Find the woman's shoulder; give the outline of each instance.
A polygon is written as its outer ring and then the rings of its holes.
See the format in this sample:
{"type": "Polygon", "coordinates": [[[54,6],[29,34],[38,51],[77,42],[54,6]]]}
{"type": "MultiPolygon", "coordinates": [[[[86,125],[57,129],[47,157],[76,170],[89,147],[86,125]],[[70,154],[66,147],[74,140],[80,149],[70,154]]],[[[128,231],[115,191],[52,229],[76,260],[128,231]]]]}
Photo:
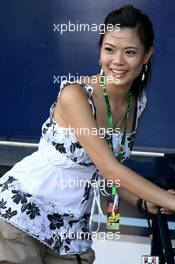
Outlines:
{"type": "MultiPolygon", "coordinates": [[[[58,96],[59,98],[62,92],[66,88],[66,90],[70,90],[71,93],[71,90],[79,90],[74,87],[79,87],[84,88],[83,89],[88,95],[92,95],[94,89],[92,85],[91,86],[90,78],[86,77],[86,78],[74,80],[70,80],[66,79],[61,82],[60,87],[58,94],[57,98],[58,96]],[[69,87],[69,89],[67,88],[66,87],[69,87]]],[[[78,89],[82,90],[80,88],[78,89]]]]}
{"type": "Polygon", "coordinates": [[[90,104],[92,111],[93,115],[95,116],[96,111],[92,96],[93,93],[93,97],[94,96],[96,88],[94,88],[93,84],[90,77],[87,76],[86,78],[82,78],[78,80],[74,81],[65,79],[61,82],[59,91],[56,102],[53,104],[50,110],[52,114],[51,114],[55,119],[59,121],[59,123],[65,126],[66,126],[66,122],[65,121],[62,113],[62,109],[63,105],[67,105],[68,108],[73,106],[74,105],[72,104],[81,106],[83,108],[85,100],[90,104]]]}

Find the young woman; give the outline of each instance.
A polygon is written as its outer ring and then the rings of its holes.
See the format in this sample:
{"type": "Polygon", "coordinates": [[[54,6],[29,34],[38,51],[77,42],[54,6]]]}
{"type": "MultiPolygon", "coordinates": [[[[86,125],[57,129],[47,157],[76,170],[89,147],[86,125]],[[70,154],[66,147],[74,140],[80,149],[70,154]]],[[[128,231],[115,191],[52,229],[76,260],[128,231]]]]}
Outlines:
{"type": "Polygon", "coordinates": [[[0,263],[38,264],[43,263],[47,264],[58,263],[94,263],[94,252],[91,248],[92,240],[90,240],[92,216],[96,202],[100,210],[99,196],[100,182],[101,176],[115,185],[120,181],[120,193],[125,195],[131,202],[136,203],[140,198],[148,202],[149,211],[154,212],[154,204],[175,212],[175,198],[173,194],[156,186],[122,164],[125,159],[129,157],[133,143],[139,117],[145,108],[146,100],[144,89],[151,72],[151,58],[153,51],[153,45],[154,35],[151,22],[148,17],[132,6],[125,6],[108,14],[105,23],[106,32],[102,35],[99,43],[100,51],[100,62],[102,70],[100,75],[92,76],[84,83],[75,83],[63,82],[56,102],[52,106],[50,110],[50,116],[42,126],[42,134],[38,150],[18,163],[0,179],[0,186],[1,190],[0,197],[0,263]],[[106,128],[102,136],[100,128],[106,128]],[[115,26],[120,23],[120,30],[115,26]]]}

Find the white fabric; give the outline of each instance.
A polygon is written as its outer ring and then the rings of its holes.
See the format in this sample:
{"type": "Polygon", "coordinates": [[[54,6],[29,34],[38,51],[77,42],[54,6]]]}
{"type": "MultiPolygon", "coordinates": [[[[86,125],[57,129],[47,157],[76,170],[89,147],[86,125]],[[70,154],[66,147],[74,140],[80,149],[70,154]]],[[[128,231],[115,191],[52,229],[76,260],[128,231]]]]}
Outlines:
{"type": "MultiPolygon", "coordinates": [[[[54,204],[55,208],[59,208],[59,212],[63,214],[69,212],[73,213],[75,217],[80,219],[83,215],[91,212],[90,225],[92,221],[92,215],[97,204],[99,212],[102,213],[100,205],[99,185],[95,189],[91,188],[86,184],[91,182],[94,176],[98,181],[101,176],[93,163],[93,162],[81,146],[74,135],[69,133],[68,129],[60,127],[58,123],[56,123],[53,117],[53,114],[56,103],[51,106],[49,117],[42,126],[42,136],[39,143],[38,150],[29,156],[25,157],[22,161],[18,162],[12,169],[5,174],[5,177],[10,176],[17,180],[18,187],[22,191],[31,194],[33,199],[40,201],[40,199],[46,202],[54,204]]],[[[89,242],[83,242],[83,249],[80,245],[80,243],[75,240],[72,244],[72,248],[68,251],[62,249],[60,250],[61,254],[80,253],[80,251],[85,251],[89,245],[89,242]]],[[[127,135],[125,143],[123,161],[130,156],[131,148],[129,144],[134,142],[135,131],[127,135]]],[[[91,106],[93,114],[95,115],[95,107],[92,99],[93,87],[88,84],[82,84],[82,88],[87,93],[88,101],[91,106]]],[[[144,108],[145,108],[146,102],[145,94],[143,93],[141,98],[138,99],[137,104],[137,120],[144,108]]],[[[117,157],[118,154],[118,147],[122,137],[122,134],[117,134],[113,133],[112,138],[114,152],[117,157]]],[[[13,224],[24,230],[32,230],[33,227],[29,228],[29,222],[25,225],[24,220],[19,226],[20,212],[18,212],[17,216],[14,217],[13,224]]],[[[61,84],[58,100],[62,89],[68,84],[66,81],[61,84]]],[[[104,139],[111,145],[110,136],[106,134],[104,139]]],[[[35,224],[35,230],[37,230],[37,221],[35,224]]],[[[13,208],[13,204],[11,202],[9,206],[13,208]]],[[[31,232],[31,236],[36,234],[31,232]]],[[[7,199],[8,195],[6,197],[1,199],[7,199]]],[[[0,196],[3,197],[3,192],[0,196]]],[[[17,210],[16,204],[14,207],[17,210]]],[[[1,182],[4,181],[2,177],[1,182]]]]}

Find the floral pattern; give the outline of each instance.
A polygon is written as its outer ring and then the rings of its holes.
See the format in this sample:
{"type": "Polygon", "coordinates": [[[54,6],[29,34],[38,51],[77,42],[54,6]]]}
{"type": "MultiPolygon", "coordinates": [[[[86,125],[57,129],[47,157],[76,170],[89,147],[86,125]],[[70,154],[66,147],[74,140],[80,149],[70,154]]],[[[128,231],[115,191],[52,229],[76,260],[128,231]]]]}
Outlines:
{"type": "Polygon", "coordinates": [[[17,212],[15,209],[13,212],[10,206],[5,212],[5,214],[2,214],[2,218],[3,216],[4,218],[9,220],[11,218],[17,214],[17,212]]]}
{"type": "MultiPolygon", "coordinates": [[[[58,158],[56,167],[53,161],[53,173],[58,175],[57,168],[61,169],[63,165],[58,162],[64,157],[63,162],[71,169],[72,167],[81,173],[77,175],[84,179],[84,171],[89,181],[85,186],[78,189],[78,203],[74,196],[75,191],[71,197],[72,209],[65,207],[62,210],[56,203],[38,196],[32,195],[21,187],[22,178],[15,178],[15,171],[11,170],[0,179],[0,217],[28,233],[55,251],[62,255],[73,254],[79,254],[85,252],[92,244],[91,234],[89,232],[89,220],[92,212],[90,210],[94,193],[93,186],[93,182],[98,180],[101,175],[90,158],[80,144],[72,131],[66,128],[60,127],[54,120],[53,115],[56,104],[56,101],[51,107],[49,117],[42,126],[42,133],[41,137],[47,144],[43,146],[45,153],[52,152],[48,159],[49,167],[52,164],[51,159],[55,159],[55,156],[58,152],[58,158]],[[73,238],[68,237],[70,232],[73,238]],[[80,237],[77,236],[80,232],[80,237]],[[12,171],[14,174],[10,174],[12,171]],[[84,170],[79,170],[83,168],[84,170]]],[[[133,145],[135,133],[127,134],[122,160],[122,162],[129,156],[133,145]]],[[[110,148],[113,147],[115,156],[118,152],[118,146],[121,138],[116,136],[113,141],[113,135],[105,133],[104,137],[110,148]]],[[[82,84],[83,89],[85,89],[94,117],[96,117],[96,111],[92,96],[93,89],[90,85],[82,84]]],[[[143,100],[138,103],[138,119],[145,106],[145,101],[143,100]]],[[[35,180],[39,172],[39,169],[35,170],[32,166],[34,179],[32,178],[36,184],[35,180]]],[[[42,169],[46,166],[43,162],[42,149],[40,156],[42,169]]],[[[30,160],[31,165],[35,156],[30,156],[24,163],[30,160]]],[[[65,87],[68,83],[62,83],[60,91],[65,87]]],[[[29,173],[28,177],[32,176],[29,173]]],[[[42,144],[39,146],[42,148],[42,144]]]]}
{"type": "Polygon", "coordinates": [[[25,193],[20,190],[12,190],[12,193],[16,195],[13,195],[12,197],[13,201],[17,204],[19,204],[20,201],[22,205],[23,204],[27,202],[27,197],[31,197],[31,195],[27,193],[25,193]]]}
{"type": "Polygon", "coordinates": [[[89,183],[88,181],[85,186],[83,197],[83,199],[81,203],[82,204],[89,199],[90,192],[92,188],[92,185],[93,183],[98,181],[99,176],[99,172],[97,170],[93,175],[89,183]]]}
{"type": "Polygon", "coordinates": [[[50,116],[43,125],[42,128],[42,137],[53,146],[55,147],[55,149],[68,158],[82,166],[94,166],[93,162],[91,160],[85,152],[84,150],[76,138],[72,130],[68,128],[62,128],[58,126],[58,125],[53,118],[53,114],[55,106],[56,106],[56,102],[51,106],[50,115],[50,116]]]}
{"type": "MultiPolygon", "coordinates": [[[[26,211],[26,214],[29,215],[30,219],[34,219],[36,216],[40,216],[40,211],[38,207],[37,207],[35,203],[29,203],[24,207],[23,205],[23,210],[21,207],[21,211],[23,212],[26,211]]],[[[30,197],[29,195],[28,197],[30,197]]]]}
{"type": "Polygon", "coordinates": [[[13,183],[14,179],[12,176],[9,176],[8,180],[5,182],[4,182],[3,187],[1,183],[0,186],[1,188],[2,186],[2,191],[1,189],[2,192],[6,190],[8,190],[10,184],[13,183]]]}
{"type": "Polygon", "coordinates": [[[59,227],[63,226],[63,216],[62,216],[58,214],[54,214],[52,215],[48,215],[48,218],[50,222],[51,222],[49,226],[50,226],[51,230],[53,230],[57,228],[61,228],[59,227]]]}
{"type": "Polygon", "coordinates": [[[133,148],[134,141],[135,137],[135,133],[134,133],[128,137],[127,138],[128,143],[128,147],[131,151],[133,148]]]}
{"type": "MultiPolygon", "coordinates": [[[[63,154],[74,162],[78,163],[79,165],[86,166],[95,166],[86,153],[76,138],[72,130],[67,128],[60,127],[58,123],[54,120],[53,115],[56,104],[56,101],[51,107],[50,112],[50,116],[42,126],[42,137],[52,144],[56,150],[63,154]]],[[[124,154],[123,152],[122,163],[129,156],[133,146],[134,141],[135,131],[134,132],[126,135],[125,149],[128,149],[124,154]]],[[[93,114],[96,119],[96,109],[93,100],[92,95],[93,89],[90,85],[82,84],[82,86],[86,92],[88,96],[88,101],[92,109],[93,114]]],[[[146,98],[144,94],[142,99],[138,100],[137,111],[138,114],[137,119],[141,114],[144,108],[146,103],[146,98]]],[[[106,141],[111,148],[113,144],[112,139],[112,134],[116,133],[109,133],[105,132],[103,135],[106,141]]],[[[60,93],[62,89],[67,86],[71,82],[63,82],[61,86],[60,93]]],[[[121,140],[121,136],[116,144],[118,146],[121,140]]],[[[118,154],[118,152],[119,151],[115,152],[116,158],[118,154]]],[[[136,124],[137,126],[137,121],[136,124]]]]}
{"type": "Polygon", "coordinates": [[[6,202],[5,202],[3,198],[2,198],[0,202],[0,209],[6,209],[8,207],[4,206],[8,203],[6,202]]]}
{"type": "MultiPolygon", "coordinates": [[[[77,250],[74,241],[77,234],[78,229],[81,234],[85,229],[88,233],[88,220],[90,216],[89,214],[85,214],[78,218],[70,211],[64,213],[58,213],[59,209],[55,205],[45,201],[41,199],[36,199],[31,195],[20,190],[18,190],[19,184],[18,180],[8,175],[4,175],[1,179],[0,190],[0,194],[3,194],[3,198],[1,198],[0,203],[0,217],[2,217],[9,222],[21,229],[24,230],[31,235],[41,241],[53,250],[62,254],[62,255],[69,254],[73,254],[77,250]],[[70,231],[72,235],[72,239],[68,236],[70,231]],[[4,186],[9,185],[2,193],[4,186]]],[[[92,243],[91,239],[87,238],[86,247],[85,245],[86,250],[90,247],[92,243]]]]}

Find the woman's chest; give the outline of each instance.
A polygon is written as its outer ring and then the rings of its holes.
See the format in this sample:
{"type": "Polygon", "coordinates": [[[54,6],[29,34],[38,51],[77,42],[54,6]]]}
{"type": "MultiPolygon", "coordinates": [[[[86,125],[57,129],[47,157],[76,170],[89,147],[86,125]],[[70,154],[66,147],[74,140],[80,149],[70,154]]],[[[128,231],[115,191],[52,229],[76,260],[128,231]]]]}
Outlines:
{"type": "MultiPolygon", "coordinates": [[[[108,113],[110,107],[110,111],[112,115],[113,131],[115,133],[122,132],[120,133],[124,132],[125,128],[127,133],[132,133],[135,129],[135,122],[137,111],[137,107],[135,98],[132,95],[131,105],[128,117],[127,119],[126,117],[127,103],[124,108],[120,109],[120,105],[118,107],[114,100],[112,105],[111,103],[109,108],[108,106],[107,108],[107,106],[104,95],[101,91],[99,92],[96,87],[93,94],[92,95],[93,101],[96,111],[96,121],[99,128],[107,129],[109,128],[108,113]]],[[[109,102],[110,104],[110,99],[109,102]]]]}

